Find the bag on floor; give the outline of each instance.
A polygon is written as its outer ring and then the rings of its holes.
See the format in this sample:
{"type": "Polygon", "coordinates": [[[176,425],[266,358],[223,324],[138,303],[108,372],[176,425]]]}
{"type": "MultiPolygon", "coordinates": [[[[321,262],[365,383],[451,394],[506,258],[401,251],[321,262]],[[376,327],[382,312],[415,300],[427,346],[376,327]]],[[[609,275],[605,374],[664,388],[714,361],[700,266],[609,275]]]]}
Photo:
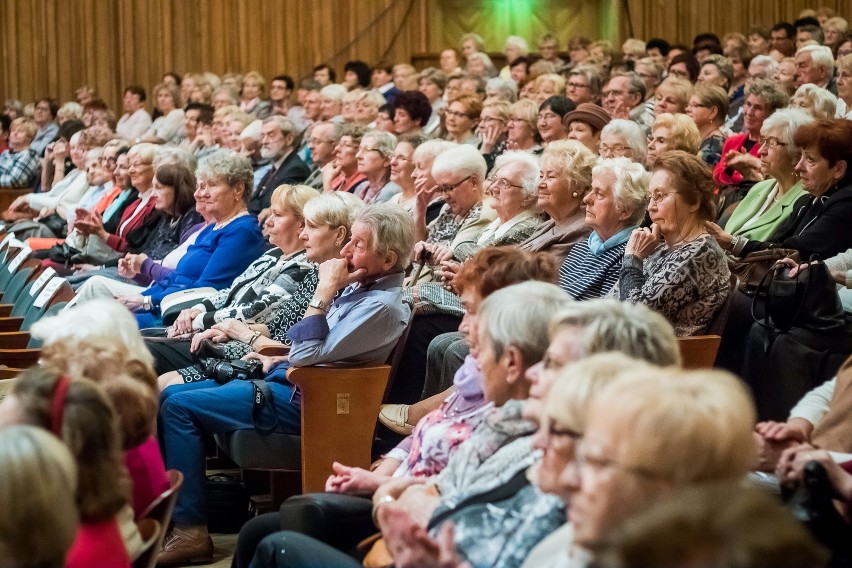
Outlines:
{"type": "Polygon", "coordinates": [[[235,476],[223,473],[207,476],[205,489],[208,512],[208,530],[213,533],[222,533],[231,534],[238,533],[243,525],[252,515],[251,505],[248,492],[243,482],[235,476]]]}

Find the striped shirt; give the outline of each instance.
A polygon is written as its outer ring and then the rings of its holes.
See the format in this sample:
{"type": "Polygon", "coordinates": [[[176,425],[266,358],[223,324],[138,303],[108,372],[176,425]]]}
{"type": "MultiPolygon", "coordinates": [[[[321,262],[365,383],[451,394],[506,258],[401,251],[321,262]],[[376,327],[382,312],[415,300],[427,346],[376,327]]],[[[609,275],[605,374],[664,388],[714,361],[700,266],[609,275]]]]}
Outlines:
{"type": "Polygon", "coordinates": [[[626,245],[626,240],[603,252],[598,256],[591,253],[587,239],[582,239],[571,249],[562,264],[558,276],[558,285],[576,300],[582,300],[598,298],[603,296],[612,289],[618,279],[626,245]]]}

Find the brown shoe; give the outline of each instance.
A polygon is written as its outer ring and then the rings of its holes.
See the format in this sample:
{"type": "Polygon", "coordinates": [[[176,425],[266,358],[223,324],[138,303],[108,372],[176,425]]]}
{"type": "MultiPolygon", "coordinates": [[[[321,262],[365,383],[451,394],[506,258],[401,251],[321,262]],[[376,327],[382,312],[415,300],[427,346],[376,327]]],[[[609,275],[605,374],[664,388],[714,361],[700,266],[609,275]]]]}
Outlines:
{"type": "Polygon", "coordinates": [[[213,559],[214,546],[210,537],[205,529],[192,528],[184,529],[176,526],[167,537],[157,558],[157,566],[169,566],[206,563],[211,563],[213,559]]]}

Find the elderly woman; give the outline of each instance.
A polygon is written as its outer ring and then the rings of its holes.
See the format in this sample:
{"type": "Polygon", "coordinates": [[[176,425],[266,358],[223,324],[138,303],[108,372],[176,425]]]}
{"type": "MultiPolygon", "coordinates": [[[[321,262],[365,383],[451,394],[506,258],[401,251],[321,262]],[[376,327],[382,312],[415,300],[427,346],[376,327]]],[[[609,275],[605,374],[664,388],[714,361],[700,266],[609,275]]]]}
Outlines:
{"type": "Polygon", "coordinates": [[[761,172],[753,172],[754,179],[763,179],[752,187],[730,216],[722,229],[712,222],[706,225],[722,247],[738,257],[748,239],[766,240],[795,212],[794,203],[806,193],[795,170],[801,153],[794,143],[794,135],[803,126],[814,122],[813,118],[799,109],[782,109],[765,120],[761,133],[761,146],[759,153],[761,172]],[[735,236],[738,246],[735,250],[733,245],[735,236]]]}
{"type": "Polygon", "coordinates": [[[495,159],[505,151],[508,142],[507,137],[508,123],[512,107],[510,102],[490,98],[485,100],[480,115],[480,121],[477,127],[477,133],[481,140],[479,149],[485,158],[489,173],[493,170],[495,159]]]}
{"type": "Polygon", "coordinates": [[[643,218],[648,199],[648,185],[650,177],[643,167],[625,158],[614,158],[599,162],[592,171],[591,189],[584,198],[586,223],[593,229],[588,238],[580,240],[569,252],[559,270],[559,285],[577,301],[603,296],[612,289],[618,278],[628,239],[643,218]]]}
{"type": "Polygon", "coordinates": [[[375,124],[379,115],[379,111],[386,103],[384,97],[376,91],[355,90],[347,94],[343,99],[347,99],[351,94],[354,104],[353,115],[350,121],[347,116],[347,104],[344,100],[344,121],[349,122],[353,122],[364,125],[370,128],[375,124]]]}
{"type": "Polygon", "coordinates": [[[713,167],[719,162],[726,136],[721,129],[726,119],[728,107],[728,96],[720,86],[700,84],[695,86],[684,113],[691,118],[698,130],[701,137],[701,143],[698,150],[698,155],[708,166],[713,167]]]}
{"type": "Polygon", "coordinates": [[[485,53],[480,51],[471,54],[467,56],[467,62],[466,69],[467,73],[480,77],[487,78],[496,77],[498,72],[490,57],[485,53]]]}
{"type": "Polygon", "coordinates": [[[773,113],[787,104],[788,97],[775,82],[767,80],[758,80],[750,83],[746,89],[746,98],[743,107],[743,117],[744,133],[729,137],[723,147],[721,160],[717,163],[713,171],[713,178],[718,186],[731,185],[740,185],[743,181],[743,176],[739,171],[742,167],[757,169],[760,132],[765,119],[773,113]]]}
{"type": "Polygon", "coordinates": [[[839,58],[837,62],[837,78],[836,83],[838,96],[837,107],[837,118],[848,118],[852,117],[852,53],[839,58]]]}
{"type": "Polygon", "coordinates": [[[647,162],[648,169],[652,169],[659,156],[670,150],[681,150],[691,154],[697,154],[700,143],[700,134],[695,124],[687,115],[666,113],[657,115],[648,141],[647,162]]]}
{"type": "Polygon", "coordinates": [[[816,119],[830,118],[834,118],[837,110],[838,98],[826,89],[820,88],[811,83],[807,83],[800,86],[791,98],[789,104],[790,107],[803,109],[816,119]]]}
{"type": "Polygon", "coordinates": [[[585,216],[582,209],[584,197],[591,187],[592,171],[596,158],[586,147],[575,141],[565,140],[551,143],[542,155],[540,161],[540,174],[537,197],[537,207],[549,217],[528,239],[518,245],[525,250],[534,251],[548,250],[561,261],[572,247],[587,236],[590,230],[585,221],[585,216]]]}
{"type": "Polygon", "coordinates": [[[705,165],[697,156],[674,149],[656,158],[649,187],[650,199],[648,210],[653,226],[635,230],[627,244],[622,270],[612,294],[624,301],[641,302],[664,314],[674,326],[679,337],[702,334],[728,295],[730,275],[723,251],[712,237],[707,234],[704,223],[715,218],[715,205],[712,179],[705,165]]]}
{"type": "Polygon", "coordinates": [[[428,121],[423,127],[424,133],[430,135],[437,130],[440,125],[441,117],[443,110],[446,106],[446,102],[443,97],[444,92],[447,82],[447,77],[441,70],[430,67],[422,71],[418,83],[418,90],[425,95],[432,108],[432,112],[428,121]]]}
{"type": "Polygon", "coordinates": [[[570,99],[577,105],[585,103],[594,103],[598,100],[601,87],[601,79],[600,72],[595,66],[589,65],[578,65],[572,69],[568,75],[566,83],[566,96],[570,99]]]}
{"type": "Polygon", "coordinates": [[[609,114],[597,105],[590,103],[580,103],[576,109],[566,114],[562,121],[568,127],[568,139],[578,141],[585,145],[591,152],[597,154],[599,150],[601,130],[612,120],[609,114]]]}
{"type": "Polygon", "coordinates": [[[522,99],[512,105],[507,124],[507,137],[506,148],[510,150],[524,150],[532,153],[541,152],[540,139],[537,127],[539,105],[535,101],[528,99],[522,99]]]}
{"type": "Polygon", "coordinates": [[[415,220],[415,237],[419,240],[425,240],[428,235],[428,225],[437,218],[444,204],[442,196],[435,191],[437,184],[432,176],[432,166],[435,159],[440,153],[456,147],[455,143],[439,139],[431,139],[418,146],[413,155],[414,168],[412,175],[414,179],[417,198],[413,212],[415,220]]]}
{"type": "Polygon", "coordinates": [[[240,94],[240,109],[244,112],[252,115],[258,119],[263,119],[270,115],[271,111],[271,103],[267,100],[263,99],[266,87],[266,80],[258,71],[250,71],[243,76],[240,94]]]}
{"type": "MultiPolygon", "coordinates": [[[[342,250],[344,258],[327,260],[319,268],[319,281],[303,319],[287,331],[293,346],[283,359],[264,359],[267,387],[274,397],[266,402],[277,417],[274,431],[296,435],[300,427],[300,395],[285,378],[287,367],[332,363],[344,365],[370,365],[384,362],[402,334],[410,314],[401,301],[402,270],[408,264],[413,240],[410,214],[395,205],[379,204],[365,208],[353,223],[351,240],[342,250]]],[[[175,527],[158,559],[162,562],[179,562],[212,555],[213,548],[207,532],[204,508],[204,436],[255,427],[252,412],[254,397],[252,384],[246,381],[232,381],[217,388],[173,387],[164,393],[160,421],[167,466],[182,471],[186,479],[178,497],[173,517],[175,527]]]]}
{"type": "Polygon", "coordinates": [[[538,132],[543,144],[546,145],[553,141],[566,139],[568,135],[568,131],[566,125],[562,122],[566,114],[575,109],[574,103],[563,96],[553,96],[544,100],[539,107],[537,125],[538,132]]]}
{"type": "Polygon", "coordinates": [[[601,131],[599,150],[600,157],[605,159],[617,157],[624,157],[641,164],[645,164],[647,149],[647,140],[643,128],[634,121],[622,119],[612,119],[601,131]]]}
{"type": "Polygon", "coordinates": [[[801,152],[801,157],[795,166],[802,188],[808,193],[798,198],[793,204],[790,216],[776,228],[767,238],[760,240],[737,236],[731,239],[731,249],[741,257],[754,251],[780,247],[798,250],[801,259],[806,259],[815,253],[825,259],[852,248],[852,235],[849,230],[848,220],[852,214],[852,174],[847,166],[852,163],[852,150],[848,142],[852,137],[852,124],[843,119],[822,119],[799,127],[793,136],[793,143],[801,152]]]}
{"type": "Polygon", "coordinates": [[[0,525],[0,548],[4,550],[5,563],[22,568],[61,568],[65,566],[66,556],[74,541],[79,522],[76,503],[77,471],[74,459],[69,450],[57,437],[42,429],[32,426],[9,426],[0,430],[0,508],[4,512],[0,525]],[[32,526],[39,526],[40,530],[34,531],[32,526]],[[27,495],[27,499],[20,499],[21,494],[27,495]]]}
{"type": "Polygon", "coordinates": [[[697,84],[711,84],[719,86],[728,91],[731,85],[733,74],[733,67],[731,61],[723,55],[713,54],[706,57],[701,63],[701,67],[698,77],[697,84]]]}
{"type": "Polygon", "coordinates": [[[569,524],[561,538],[562,550],[569,549],[569,561],[586,565],[607,533],[660,497],[680,488],[715,482],[740,483],[755,457],[752,428],[755,412],[746,390],[734,375],[712,371],[690,372],[664,371],[656,369],[634,371],[620,376],[599,391],[586,406],[586,421],[581,441],[576,444],[573,458],[562,473],[562,490],[570,496],[569,524]],[[613,469],[605,464],[619,464],[613,469]]]}
{"type": "Polygon", "coordinates": [[[209,216],[212,222],[201,232],[177,265],[175,271],[163,277],[144,290],[127,285],[118,300],[136,313],[141,328],[160,324],[159,305],[163,298],[171,293],[189,288],[208,287],[223,288],[264,252],[266,245],[257,222],[247,211],[247,203],[252,187],[253,174],[248,160],[232,151],[220,150],[209,155],[201,165],[198,172],[198,185],[195,195],[197,206],[209,216]]]}
{"type": "Polygon", "coordinates": [[[159,84],[153,90],[155,105],[162,115],[155,119],[147,131],[143,133],[141,137],[136,139],[135,142],[147,142],[159,144],[179,144],[183,133],[183,124],[184,114],[182,108],[180,93],[177,88],[168,86],[164,84],[159,84]]]}
{"type": "Polygon", "coordinates": [[[149,348],[154,355],[161,390],[171,385],[196,382],[208,379],[203,366],[193,364],[197,362],[193,355],[205,339],[224,344],[220,354],[210,353],[210,357],[235,360],[265,346],[289,344],[286,334],[289,328],[301,319],[307,304],[317,285],[318,274],[316,266],[327,260],[340,257],[340,251],[349,239],[353,219],[363,208],[363,203],[349,193],[321,195],[304,203],[302,227],[298,233],[300,252],[296,255],[301,259],[295,267],[299,272],[300,280],[295,284],[288,275],[281,274],[289,290],[264,317],[242,318],[231,310],[223,310],[220,317],[214,321],[200,314],[202,331],[193,336],[191,342],[173,342],[149,341],[149,348]]]}
{"type": "Polygon", "coordinates": [[[456,143],[478,145],[479,137],[474,133],[482,110],[482,104],[478,96],[471,94],[462,94],[450,100],[444,113],[445,121],[445,139],[456,143]]]}
{"type": "Polygon", "coordinates": [[[401,190],[398,185],[389,181],[390,165],[390,160],[397,143],[396,137],[392,134],[374,129],[364,134],[356,154],[357,172],[365,177],[368,183],[356,189],[353,194],[364,201],[367,205],[386,201],[401,190]]]}
{"type": "Polygon", "coordinates": [[[401,191],[390,198],[388,202],[402,207],[413,214],[416,206],[417,196],[414,173],[416,164],[414,157],[416,149],[425,141],[425,137],[421,135],[413,135],[409,134],[401,137],[397,144],[390,161],[390,181],[400,187],[401,191]]]}
{"type": "Polygon", "coordinates": [[[670,77],[663,81],[655,91],[654,98],[654,115],[659,116],[665,113],[684,113],[688,103],[693,87],[688,81],[674,77],[670,77]]]}
{"type": "Polygon", "coordinates": [[[565,79],[556,73],[547,73],[539,76],[535,79],[535,84],[534,88],[536,100],[542,105],[546,99],[556,96],[565,97],[565,79]]]}
{"type": "Polygon", "coordinates": [[[430,102],[424,94],[418,91],[403,91],[398,94],[394,100],[393,109],[393,115],[394,129],[397,135],[408,134],[420,134],[429,122],[432,114],[432,107],[430,102]]]}
{"type": "Polygon", "coordinates": [[[324,191],[337,191],[353,193],[360,191],[365,191],[369,183],[364,175],[358,171],[358,161],[356,156],[359,150],[363,135],[368,131],[365,127],[358,125],[345,125],[335,147],[332,170],[328,176],[324,176],[324,191]]]}
{"type": "Polygon", "coordinates": [[[786,57],[779,62],[778,67],[772,77],[772,79],[778,83],[789,97],[794,93],[797,88],[795,74],[796,76],[796,65],[794,57],[786,57]]]}

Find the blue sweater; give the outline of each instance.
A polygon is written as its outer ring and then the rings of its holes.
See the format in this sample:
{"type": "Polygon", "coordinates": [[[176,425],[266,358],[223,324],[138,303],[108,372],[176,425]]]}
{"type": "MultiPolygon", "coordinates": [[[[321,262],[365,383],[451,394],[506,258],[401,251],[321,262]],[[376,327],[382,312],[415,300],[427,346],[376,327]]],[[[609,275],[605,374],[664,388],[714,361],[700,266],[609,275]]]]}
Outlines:
{"type": "Polygon", "coordinates": [[[154,306],[158,306],[162,299],[168,294],[189,288],[210,287],[217,289],[225,288],[255,260],[261,256],[268,247],[264,239],[256,217],[248,215],[237,218],[219,230],[214,230],[212,225],[205,228],[199,235],[195,243],[191,245],[173,272],[167,275],[141,293],[151,297],[154,306]]]}

